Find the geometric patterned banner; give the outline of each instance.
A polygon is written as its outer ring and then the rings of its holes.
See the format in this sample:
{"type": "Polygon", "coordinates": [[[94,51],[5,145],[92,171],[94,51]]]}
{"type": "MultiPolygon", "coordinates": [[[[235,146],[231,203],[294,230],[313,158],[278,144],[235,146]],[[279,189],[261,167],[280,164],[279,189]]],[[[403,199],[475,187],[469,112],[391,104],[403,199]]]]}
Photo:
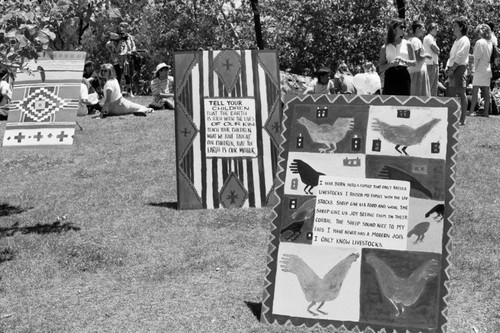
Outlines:
{"type": "Polygon", "coordinates": [[[53,58],[46,56],[40,57],[36,62],[32,61],[24,71],[18,71],[14,84],[12,100],[8,107],[9,112],[3,142],[4,147],[68,146],[72,145],[75,128],[82,75],[86,52],[60,51],[53,53],[53,58]]]}
{"type": "Polygon", "coordinates": [[[205,209],[255,207],[261,207],[267,205],[273,192],[280,141],[281,107],[276,51],[247,50],[224,50],[217,51],[177,52],[175,58],[176,151],[177,161],[178,205],[180,209],[205,209]]]}
{"type": "Polygon", "coordinates": [[[446,332],[448,303],[452,221],[453,217],[459,107],[456,99],[428,97],[364,95],[288,95],[283,114],[283,140],[276,190],[280,202],[274,207],[261,320],[273,324],[314,327],[329,327],[334,331],[410,333],[427,332],[446,332]]]}

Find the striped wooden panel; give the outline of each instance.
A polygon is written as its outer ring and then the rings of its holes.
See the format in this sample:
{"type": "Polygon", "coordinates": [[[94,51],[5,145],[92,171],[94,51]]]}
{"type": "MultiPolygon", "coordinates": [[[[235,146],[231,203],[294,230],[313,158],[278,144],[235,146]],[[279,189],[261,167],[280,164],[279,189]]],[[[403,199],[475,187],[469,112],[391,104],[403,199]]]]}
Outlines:
{"type": "Polygon", "coordinates": [[[267,205],[269,196],[274,186],[274,176],[276,171],[280,137],[281,106],[280,102],[277,57],[275,52],[268,51],[246,50],[241,51],[227,50],[225,51],[207,51],[176,53],[175,58],[176,114],[176,139],[178,176],[178,189],[179,207],[183,209],[202,208],[259,207],[267,205]],[[219,99],[252,99],[255,103],[255,127],[257,156],[206,156],[206,134],[205,99],[219,99]]]}

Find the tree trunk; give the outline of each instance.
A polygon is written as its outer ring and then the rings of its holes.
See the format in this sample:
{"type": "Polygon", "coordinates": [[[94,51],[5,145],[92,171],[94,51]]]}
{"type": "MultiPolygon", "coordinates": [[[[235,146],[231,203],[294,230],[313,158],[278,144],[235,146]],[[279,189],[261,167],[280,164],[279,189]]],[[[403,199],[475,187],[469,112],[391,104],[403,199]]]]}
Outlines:
{"type": "Polygon", "coordinates": [[[250,0],[250,2],[254,15],[255,31],[256,35],[257,47],[260,49],[264,49],[264,40],[263,40],[261,24],[260,17],[259,9],[258,0],[250,0]]]}
{"type": "Polygon", "coordinates": [[[398,12],[398,16],[399,18],[404,20],[405,18],[405,0],[396,0],[396,3],[398,12]]]}

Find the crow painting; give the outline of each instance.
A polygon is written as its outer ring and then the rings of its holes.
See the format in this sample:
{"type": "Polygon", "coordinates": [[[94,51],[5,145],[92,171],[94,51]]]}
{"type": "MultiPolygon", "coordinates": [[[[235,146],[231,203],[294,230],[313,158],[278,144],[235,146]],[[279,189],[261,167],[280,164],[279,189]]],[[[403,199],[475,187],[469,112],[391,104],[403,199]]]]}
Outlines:
{"type": "Polygon", "coordinates": [[[297,174],[298,173],[302,182],[306,185],[303,191],[307,194],[313,194],[311,190],[318,185],[320,175],[325,175],[324,173],[318,172],[309,165],[303,161],[299,159],[294,159],[290,166],[291,173],[297,174]]]}

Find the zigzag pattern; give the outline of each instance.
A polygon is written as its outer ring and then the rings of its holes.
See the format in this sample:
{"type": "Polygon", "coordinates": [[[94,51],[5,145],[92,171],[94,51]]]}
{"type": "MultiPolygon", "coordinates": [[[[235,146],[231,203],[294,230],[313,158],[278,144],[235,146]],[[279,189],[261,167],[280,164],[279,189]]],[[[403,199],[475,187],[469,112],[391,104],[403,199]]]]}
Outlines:
{"type": "MultiPolygon", "coordinates": [[[[284,196],[285,172],[288,155],[286,138],[290,136],[291,114],[290,110],[294,103],[300,102],[315,103],[319,101],[324,104],[338,104],[342,103],[379,105],[384,104],[401,105],[416,104],[436,107],[440,106],[455,110],[449,122],[448,129],[449,136],[446,159],[449,163],[450,172],[445,180],[446,188],[446,201],[452,209],[455,204],[454,191],[457,160],[458,134],[458,114],[460,106],[456,98],[440,98],[413,96],[356,95],[286,95],[283,114],[280,151],[278,163],[276,191],[280,201],[273,207],[270,240],[268,249],[265,279],[265,289],[263,295],[261,320],[270,324],[281,324],[287,326],[291,325],[300,327],[321,328],[325,327],[336,329],[340,332],[389,333],[385,328],[381,327],[375,329],[369,325],[361,325],[354,323],[343,323],[339,326],[322,322],[305,321],[299,318],[290,318],[284,319],[273,316],[271,312],[273,287],[277,263],[277,254],[279,242],[280,211],[285,203],[281,201],[284,196]]],[[[442,260],[442,272],[441,276],[444,281],[440,297],[442,302],[440,307],[442,310],[438,319],[438,325],[442,332],[447,332],[447,309],[449,301],[450,274],[452,241],[451,241],[454,212],[444,221],[442,260]]],[[[413,333],[422,332],[419,330],[408,330],[403,328],[398,330],[394,329],[392,333],[413,333]]]]}

